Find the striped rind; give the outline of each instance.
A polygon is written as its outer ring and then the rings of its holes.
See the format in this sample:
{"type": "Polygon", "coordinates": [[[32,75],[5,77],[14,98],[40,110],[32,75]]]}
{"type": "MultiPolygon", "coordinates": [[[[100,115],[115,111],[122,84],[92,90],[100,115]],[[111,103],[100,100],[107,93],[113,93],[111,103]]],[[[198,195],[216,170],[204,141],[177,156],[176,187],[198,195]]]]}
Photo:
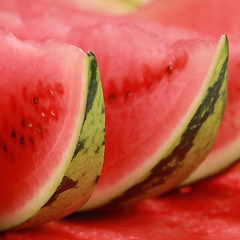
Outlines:
{"type": "Polygon", "coordinates": [[[238,160],[239,160],[240,152],[240,139],[238,136],[238,138],[222,148],[214,151],[214,152],[209,154],[205,160],[200,164],[194,172],[192,172],[190,176],[183,181],[180,185],[181,186],[192,184],[192,183],[203,179],[214,175],[219,173],[225,169],[238,160]]]}
{"type": "Polygon", "coordinates": [[[156,165],[149,171],[137,182],[133,183],[131,187],[116,197],[98,206],[98,202],[83,208],[84,211],[93,209],[108,210],[114,209],[131,204],[147,197],[159,195],[165,193],[173,188],[190,174],[205,158],[210,151],[216,137],[217,132],[223,117],[227,96],[227,78],[228,56],[228,41],[226,36],[223,36],[220,41],[212,66],[205,80],[206,84],[203,95],[194,102],[193,111],[190,112],[189,121],[176,132],[175,138],[170,147],[163,154],[162,149],[153,157],[158,159],[156,165]]]}
{"type": "Polygon", "coordinates": [[[55,192],[45,205],[32,217],[16,228],[18,229],[27,228],[44,223],[45,222],[65,217],[78,209],[88,200],[94,190],[99,178],[101,172],[103,161],[105,146],[105,116],[103,95],[101,82],[96,59],[93,53],[88,52],[85,61],[86,67],[87,87],[87,96],[85,108],[81,110],[84,115],[83,125],[79,134],[78,142],[75,149],[71,162],[60,184],[55,192]]]}

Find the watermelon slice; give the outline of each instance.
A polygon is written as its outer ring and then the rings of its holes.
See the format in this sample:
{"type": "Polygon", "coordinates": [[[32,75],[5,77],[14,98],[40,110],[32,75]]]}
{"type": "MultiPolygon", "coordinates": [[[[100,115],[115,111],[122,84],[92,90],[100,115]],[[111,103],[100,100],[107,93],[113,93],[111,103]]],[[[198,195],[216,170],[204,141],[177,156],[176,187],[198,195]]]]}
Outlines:
{"type": "Polygon", "coordinates": [[[182,185],[186,185],[199,180],[215,174],[221,171],[239,159],[240,155],[240,111],[239,107],[240,101],[239,91],[240,87],[239,76],[240,42],[240,41],[231,39],[230,44],[230,62],[228,70],[229,75],[228,88],[228,98],[225,112],[221,126],[220,126],[218,134],[212,150],[205,160],[200,165],[187,179],[185,179],[182,185]]]}
{"type": "MultiPolygon", "coordinates": [[[[214,45],[199,41],[179,42],[168,44],[156,34],[144,34],[144,29],[131,24],[110,24],[98,24],[89,28],[87,41],[83,41],[84,31],[74,31],[71,36],[75,45],[81,44],[83,50],[92,49],[98,58],[100,70],[103,82],[104,95],[106,107],[106,143],[105,160],[99,184],[90,199],[82,209],[87,210],[97,208],[104,204],[105,210],[125,205],[149,196],[164,193],[175,186],[178,181],[185,178],[205,157],[211,147],[211,141],[197,143],[198,139],[208,138],[204,129],[202,133],[191,132],[200,123],[203,109],[211,102],[204,93],[191,92],[188,96],[189,89],[193,90],[196,86],[194,82],[205,78],[208,82],[212,78],[211,66],[213,58],[216,52],[214,45]],[[204,66],[202,62],[207,63],[205,71],[199,72],[195,66],[204,66]],[[116,51],[109,53],[104,52],[103,44],[116,51]],[[133,65],[139,70],[134,73],[133,65]],[[117,39],[121,39],[121,45],[118,44],[117,39]],[[124,69],[124,71],[118,71],[114,69],[124,69]],[[134,53],[129,55],[131,48],[134,53]],[[101,33],[101,39],[96,40],[101,33]],[[191,76],[188,81],[186,76],[191,76]],[[194,75],[199,77],[192,79],[194,75]],[[119,55],[119,60],[115,58],[119,55]],[[128,67],[125,62],[129,62],[128,67]],[[151,66],[147,65],[151,61],[151,66]],[[186,122],[181,121],[186,118],[186,122]]],[[[215,69],[216,64],[224,65],[225,52],[222,56],[218,55],[212,68],[215,69]],[[222,58],[221,63],[216,62],[222,58]]],[[[217,78],[222,75],[220,68],[214,72],[217,78]]],[[[221,121],[220,115],[216,117],[216,121],[221,121]]],[[[223,96],[227,93],[221,92],[218,96],[223,96]]],[[[167,31],[164,35],[168,40],[167,31]]],[[[205,86],[204,92],[209,89],[205,86]]],[[[169,36],[169,42],[173,41],[169,36]]]]}
{"type": "Polygon", "coordinates": [[[239,239],[240,231],[240,181],[239,177],[240,173],[240,162],[239,162],[223,174],[215,178],[209,179],[195,184],[188,188],[179,189],[159,198],[145,200],[134,207],[130,209],[119,212],[104,215],[90,214],[85,216],[81,215],[76,215],[60,221],[52,222],[40,227],[22,231],[13,231],[0,234],[0,240],[7,240],[75,240],[115,240],[144,239],[151,240],[155,239],[174,240],[211,240],[215,239],[222,240],[234,240],[239,239]]]}
{"type": "MultiPolygon", "coordinates": [[[[69,33],[60,38],[57,33],[55,38],[81,47],[86,51],[90,50],[94,51],[98,59],[103,86],[106,109],[106,144],[105,161],[100,181],[92,197],[85,206],[84,210],[97,208],[103,205],[108,208],[129,204],[149,196],[164,193],[174,187],[185,178],[203,160],[210,149],[219,125],[221,121],[226,99],[226,78],[228,47],[224,36],[217,48],[217,42],[200,40],[184,41],[175,41],[181,34],[180,30],[166,28],[146,23],[135,21],[129,23],[128,19],[114,19],[109,23],[110,18],[93,18],[74,11],[73,16],[64,8],[62,13],[51,5],[44,13],[45,18],[41,19],[42,11],[37,11],[36,3],[31,5],[29,0],[24,2],[30,4],[26,12],[23,2],[13,1],[1,2],[2,9],[6,12],[14,14],[22,21],[17,24],[1,22],[20,37],[25,38],[41,39],[48,37],[49,30],[45,21],[48,18],[58,19],[70,28],[69,33]],[[41,31],[41,36],[30,28],[31,23],[39,24],[41,31]],[[52,16],[54,8],[57,13],[52,16]],[[66,16],[70,19],[67,25],[66,16]]],[[[51,27],[51,37],[54,31],[51,27]]]]}
{"type": "Polygon", "coordinates": [[[51,220],[60,218],[69,214],[81,207],[89,198],[98,180],[102,165],[104,149],[104,137],[105,123],[102,90],[95,57],[92,53],[86,54],[81,50],[73,46],[52,41],[38,43],[31,41],[20,41],[11,34],[3,30],[0,33],[0,64],[1,73],[0,82],[0,107],[1,111],[0,122],[0,172],[0,231],[12,227],[29,220],[21,226],[27,227],[51,220]]]}
{"type": "Polygon", "coordinates": [[[227,34],[230,38],[229,80],[228,99],[225,115],[215,143],[213,149],[207,158],[191,176],[182,183],[185,184],[189,184],[193,182],[217,173],[239,159],[240,155],[240,125],[239,121],[240,113],[240,98],[238,93],[240,88],[239,81],[240,39],[239,24],[240,26],[239,7],[239,1],[235,0],[226,1],[222,0],[217,1],[213,0],[198,0],[194,1],[188,0],[184,0],[180,1],[176,0],[167,1],[161,0],[155,0],[143,7],[134,13],[135,17],[146,18],[144,19],[153,20],[162,24],[179,26],[195,30],[202,34],[213,37],[217,37],[221,34],[227,34]],[[170,12],[173,14],[165,14],[170,12]],[[202,20],[207,18],[207,21],[202,20]]]}

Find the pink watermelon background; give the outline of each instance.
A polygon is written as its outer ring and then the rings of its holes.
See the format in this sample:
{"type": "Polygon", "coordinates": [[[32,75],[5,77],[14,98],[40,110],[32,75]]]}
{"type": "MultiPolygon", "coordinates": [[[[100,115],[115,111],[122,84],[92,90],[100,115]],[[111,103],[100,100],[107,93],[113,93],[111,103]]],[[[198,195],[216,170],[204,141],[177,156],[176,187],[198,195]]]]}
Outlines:
{"type": "Polygon", "coordinates": [[[136,240],[140,239],[181,240],[186,240],[190,239],[197,240],[234,240],[240,239],[240,163],[238,163],[230,169],[218,176],[195,184],[191,186],[176,190],[160,198],[150,199],[142,202],[130,209],[120,212],[103,215],[73,216],[56,222],[52,222],[37,228],[21,231],[9,231],[4,233],[0,233],[0,240],[4,239],[19,240],[37,240],[41,239],[52,240],[99,240],[119,240],[132,239],[136,240]]]}

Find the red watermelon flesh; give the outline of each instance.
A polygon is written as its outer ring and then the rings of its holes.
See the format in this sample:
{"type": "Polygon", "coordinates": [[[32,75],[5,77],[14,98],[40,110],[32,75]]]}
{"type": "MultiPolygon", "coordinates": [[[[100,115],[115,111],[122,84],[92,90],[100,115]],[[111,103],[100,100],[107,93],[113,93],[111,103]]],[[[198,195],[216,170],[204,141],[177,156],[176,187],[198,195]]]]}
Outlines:
{"type": "Polygon", "coordinates": [[[127,211],[118,212],[106,215],[73,216],[56,222],[52,222],[40,227],[23,231],[13,231],[0,234],[0,240],[38,240],[42,239],[49,240],[111,240],[116,239],[120,240],[131,239],[142,239],[151,240],[155,239],[172,240],[216,240],[235,240],[239,238],[240,232],[240,182],[239,178],[240,172],[240,163],[237,164],[223,174],[211,179],[194,184],[191,188],[187,187],[174,191],[160,198],[146,200],[127,211]]]}
{"type": "Polygon", "coordinates": [[[240,6],[239,1],[235,0],[226,1],[222,0],[195,0],[197,1],[185,0],[180,1],[176,0],[165,1],[167,0],[155,0],[139,9],[133,14],[135,17],[139,17],[170,26],[178,26],[187,28],[208,36],[212,38],[217,37],[223,33],[228,35],[230,39],[229,49],[230,53],[229,60],[229,75],[228,100],[224,118],[219,130],[218,135],[213,148],[211,152],[207,158],[191,176],[184,183],[188,183],[208,176],[214,174],[229,165],[240,157],[240,125],[239,121],[240,113],[240,94],[239,96],[240,83],[239,78],[240,64],[240,33],[239,28],[240,24],[239,9],[240,6]]]}

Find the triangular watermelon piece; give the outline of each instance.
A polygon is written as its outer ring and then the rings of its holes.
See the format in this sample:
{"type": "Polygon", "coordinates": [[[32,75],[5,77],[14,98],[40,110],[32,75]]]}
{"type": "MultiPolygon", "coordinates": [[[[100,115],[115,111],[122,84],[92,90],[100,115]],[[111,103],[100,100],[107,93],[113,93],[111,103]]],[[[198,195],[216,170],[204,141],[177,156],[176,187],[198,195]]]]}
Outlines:
{"type": "MultiPolygon", "coordinates": [[[[183,169],[188,165],[191,169],[195,168],[192,164],[204,157],[204,153],[207,136],[205,136],[205,143],[200,147],[192,154],[188,144],[193,141],[183,136],[193,137],[194,133],[190,129],[191,124],[198,126],[189,119],[185,130],[168,131],[173,126],[177,126],[176,119],[184,118],[181,112],[188,103],[195,101],[192,97],[196,97],[197,93],[191,93],[191,100],[188,100],[187,94],[184,89],[189,90],[197,79],[192,77],[208,78],[207,74],[201,77],[197,66],[203,66],[204,59],[210,59],[210,55],[205,55],[209,50],[209,45],[205,45],[202,40],[176,42],[168,36],[168,32],[163,27],[161,31],[165,38],[161,38],[157,34],[149,33],[142,27],[132,24],[119,22],[114,24],[104,23],[90,27],[85,31],[73,31],[71,37],[76,45],[81,44],[83,49],[92,49],[98,58],[103,83],[104,95],[106,106],[106,143],[105,160],[100,181],[92,197],[83,208],[85,210],[95,208],[107,204],[106,208],[114,208],[118,205],[124,205],[152,195],[161,194],[172,188],[179,177],[184,178],[188,173],[183,169]],[[104,51],[104,45],[114,50],[109,54],[104,51]],[[170,145],[165,145],[165,140],[169,137],[170,145]],[[171,142],[172,137],[178,139],[176,143],[171,142]],[[83,36],[88,34],[87,40],[83,41],[83,36]],[[177,174],[179,166],[180,168],[181,176],[177,174]],[[171,72],[171,63],[173,63],[173,72],[171,72]],[[191,76],[187,84],[187,76],[191,76]],[[121,38],[121,45],[117,42],[121,38]],[[100,34],[102,39],[97,39],[100,34]],[[169,44],[165,43],[169,38],[169,44]],[[175,43],[169,45],[171,41],[175,43]],[[118,72],[118,68],[123,70],[118,72]],[[189,159],[189,164],[185,165],[189,159]]],[[[210,73],[216,67],[212,66],[206,73],[210,73]]],[[[191,115],[193,119],[198,119],[197,115],[191,115]]],[[[198,110],[194,107],[197,114],[198,110]]],[[[210,103],[209,99],[205,101],[210,103]]]]}
{"type": "Polygon", "coordinates": [[[230,39],[229,78],[228,99],[225,115],[214,146],[210,154],[204,162],[200,166],[183,184],[188,184],[192,182],[214,174],[224,169],[235,161],[239,159],[240,155],[240,126],[239,122],[240,112],[240,98],[238,93],[240,88],[239,73],[240,49],[240,30],[239,32],[240,19],[239,14],[240,2],[236,0],[225,1],[223,0],[198,0],[194,1],[190,0],[184,0],[180,1],[176,0],[167,1],[163,0],[152,0],[152,1],[133,13],[134,17],[142,18],[170,26],[178,26],[197,31],[201,34],[213,38],[219,37],[222,34],[227,34],[230,39]]]}
{"type": "Polygon", "coordinates": [[[102,89],[95,57],[91,52],[87,54],[77,47],[51,40],[44,42],[21,41],[8,32],[1,30],[0,35],[0,107],[1,111],[0,122],[0,230],[4,230],[24,222],[24,227],[38,224],[63,217],[75,211],[87,201],[95,187],[100,174],[103,160],[105,136],[105,122],[102,89]]]}

